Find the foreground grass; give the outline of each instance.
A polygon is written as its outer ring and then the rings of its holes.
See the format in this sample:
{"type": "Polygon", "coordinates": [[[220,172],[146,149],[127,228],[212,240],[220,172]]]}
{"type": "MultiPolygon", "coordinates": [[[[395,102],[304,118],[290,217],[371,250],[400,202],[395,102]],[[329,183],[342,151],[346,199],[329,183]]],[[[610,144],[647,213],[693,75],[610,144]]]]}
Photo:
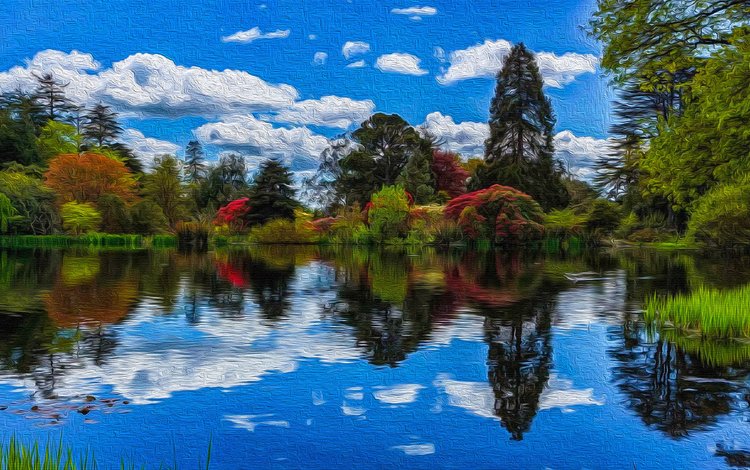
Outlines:
{"type": "MultiPolygon", "coordinates": [[[[13,437],[6,443],[0,441],[0,469],[5,470],[97,470],[105,467],[99,467],[94,457],[93,453],[89,452],[77,458],[73,455],[72,449],[63,447],[62,440],[55,447],[48,442],[42,449],[37,441],[31,445],[26,445],[13,437]]],[[[140,466],[121,460],[119,467],[122,470],[146,469],[146,465],[140,466]]],[[[205,465],[200,464],[195,467],[209,469],[211,456],[211,443],[209,440],[208,452],[205,465]]],[[[160,463],[156,466],[147,467],[167,470],[177,470],[177,465],[169,466],[160,463]]]]}
{"type": "Polygon", "coordinates": [[[701,287],[688,294],[681,294],[670,298],[654,297],[647,301],[644,317],[646,321],[664,325],[670,325],[677,329],[698,332],[703,336],[715,338],[750,338],[750,285],[732,290],[719,290],[701,287]]]}
{"type": "Polygon", "coordinates": [[[110,248],[129,248],[133,249],[150,247],[157,248],[173,247],[177,245],[177,238],[172,235],[156,235],[148,237],[131,234],[113,234],[92,233],[78,236],[62,235],[24,235],[0,237],[0,247],[13,248],[61,248],[77,246],[82,247],[110,248]]]}

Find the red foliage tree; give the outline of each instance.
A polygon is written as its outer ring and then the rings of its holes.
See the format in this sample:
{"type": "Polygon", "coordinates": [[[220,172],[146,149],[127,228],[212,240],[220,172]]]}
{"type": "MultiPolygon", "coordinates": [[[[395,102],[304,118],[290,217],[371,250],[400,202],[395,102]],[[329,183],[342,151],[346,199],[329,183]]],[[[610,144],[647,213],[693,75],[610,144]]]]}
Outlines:
{"type": "Polygon", "coordinates": [[[544,234],[543,221],[543,213],[541,207],[528,195],[510,187],[498,185],[494,185],[488,188],[462,195],[449,201],[444,212],[447,217],[458,222],[464,232],[472,239],[485,238],[498,242],[507,243],[521,242],[539,238],[544,234]]]}
{"type": "Polygon", "coordinates": [[[245,217],[249,212],[251,208],[248,198],[241,198],[232,201],[219,209],[213,222],[217,226],[225,226],[236,231],[243,231],[246,227],[246,221],[245,217]]]}
{"type": "Polygon", "coordinates": [[[466,192],[466,182],[470,175],[468,171],[462,167],[458,154],[435,149],[433,155],[431,166],[431,170],[435,177],[436,191],[444,191],[452,198],[456,197],[466,192]]]}
{"type": "Polygon", "coordinates": [[[96,203],[100,197],[106,194],[112,194],[118,196],[127,202],[133,202],[136,198],[135,191],[136,183],[131,173],[123,162],[97,153],[85,153],[83,154],[62,154],[55,157],[50,161],[49,167],[44,176],[46,185],[57,193],[62,203],[74,201],[96,203]]]}

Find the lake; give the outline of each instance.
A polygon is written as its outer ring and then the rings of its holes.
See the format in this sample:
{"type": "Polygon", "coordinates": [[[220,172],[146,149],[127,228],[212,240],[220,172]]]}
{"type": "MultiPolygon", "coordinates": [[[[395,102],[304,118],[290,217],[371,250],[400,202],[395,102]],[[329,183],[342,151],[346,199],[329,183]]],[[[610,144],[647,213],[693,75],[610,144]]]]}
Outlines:
{"type": "Polygon", "coordinates": [[[692,253],[628,250],[551,254],[422,249],[381,250],[272,246],[220,250],[203,254],[184,254],[174,251],[0,250],[0,418],[5,438],[14,434],[24,440],[62,441],[80,451],[92,450],[102,468],[118,467],[121,459],[154,467],[177,464],[181,468],[197,468],[211,446],[211,468],[555,468],[720,468],[750,465],[750,343],[716,342],[647,328],[641,318],[642,301],[652,295],[688,291],[700,285],[731,287],[750,283],[750,258],[707,259],[692,253]]]}

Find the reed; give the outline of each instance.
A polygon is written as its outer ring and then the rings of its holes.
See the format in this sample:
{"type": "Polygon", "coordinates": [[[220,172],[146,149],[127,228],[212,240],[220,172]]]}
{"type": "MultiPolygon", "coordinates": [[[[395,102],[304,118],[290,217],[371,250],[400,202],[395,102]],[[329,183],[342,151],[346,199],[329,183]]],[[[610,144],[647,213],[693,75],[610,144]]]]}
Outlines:
{"type": "Polygon", "coordinates": [[[61,248],[73,246],[108,247],[115,247],[138,248],[143,246],[143,238],[141,235],[127,234],[114,234],[90,233],[80,236],[58,235],[24,235],[0,237],[0,247],[17,248],[28,248],[32,247],[53,248],[61,248]]]}
{"type": "Polygon", "coordinates": [[[31,445],[26,445],[13,437],[8,443],[0,442],[0,467],[4,470],[85,470],[98,468],[96,462],[92,454],[88,453],[76,459],[70,448],[65,449],[61,442],[56,446],[52,446],[48,441],[42,450],[37,442],[31,445]]]}
{"type": "Polygon", "coordinates": [[[697,332],[704,336],[714,338],[750,338],[750,284],[737,289],[729,290],[720,290],[701,287],[688,294],[681,294],[671,297],[653,297],[647,301],[644,315],[645,321],[662,326],[671,326],[676,329],[697,332]]]}

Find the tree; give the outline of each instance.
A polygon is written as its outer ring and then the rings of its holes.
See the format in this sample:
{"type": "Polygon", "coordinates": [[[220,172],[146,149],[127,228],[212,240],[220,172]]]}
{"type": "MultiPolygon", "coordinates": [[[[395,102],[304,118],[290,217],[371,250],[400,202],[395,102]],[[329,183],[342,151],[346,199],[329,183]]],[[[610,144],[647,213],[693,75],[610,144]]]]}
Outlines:
{"type": "Polygon", "coordinates": [[[40,179],[18,171],[6,170],[0,172],[0,194],[7,196],[18,213],[18,219],[13,220],[14,231],[18,233],[41,235],[54,233],[60,227],[60,218],[55,206],[55,194],[43,185],[40,179]]]}
{"type": "Polygon", "coordinates": [[[74,126],[53,120],[50,120],[42,127],[37,142],[38,151],[41,157],[46,160],[57,155],[79,153],[83,139],[74,126]]]}
{"type": "Polygon", "coordinates": [[[188,182],[194,182],[203,179],[206,175],[206,171],[205,156],[203,148],[199,141],[193,140],[188,143],[185,152],[185,164],[184,168],[185,176],[188,182]]]}
{"type": "Polygon", "coordinates": [[[462,165],[458,154],[440,150],[433,151],[431,170],[435,179],[435,189],[437,192],[444,191],[451,199],[466,192],[466,184],[470,174],[462,165]]]}
{"type": "Polygon", "coordinates": [[[247,195],[248,187],[246,176],[246,163],[242,156],[230,154],[221,156],[218,164],[209,167],[206,178],[199,181],[194,197],[200,209],[207,208],[213,211],[233,200],[247,195]]]}
{"type": "Polygon", "coordinates": [[[370,200],[371,195],[385,185],[394,185],[412,156],[423,150],[422,139],[418,132],[399,116],[376,113],[363,123],[351,136],[358,147],[341,160],[342,174],[336,185],[337,190],[343,197],[348,205],[356,201],[362,204],[370,200]]]}
{"type": "Polygon", "coordinates": [[[280,218],[294,220],[294,209],[300,205],[294,198],[296,191],[292,185],[292,176],[289,170],[280,163],[274,160],[268,160],[260,165],[259,171],[255,177],[249,191],[249,197],[251,208],[246,215],[247,225],[250,226],[263,224],[270,220],[280,218]]]}
{"type": "Polygon", "coordinates": [[[63,227],[70,233],[77,235],[94,231],[98,228],[101,222],[101,215],[96,209],[93,204],[87,203],[80,203],[72,201],[62,205],[61,210],[61,215],[63,222],[63,227]]]}
{"type": "Polygon", "coordinates": [[[94,153],[86,153],[82,154],[65,154],[57,156],[50,161],[49,168],[44,176],[46,185],[57,193],[61,201],[66,202],[74,201],[95,203],[103,194],[114,194],[129,202],[135,200],[135,181],[130,172],[121,161],[94,153]]]}
{"type": "Polygon", "coordinates": [[[226,227],[235,232],[240,232],[245,229],[247,223],[246,218],[251,208],[250,203],[248,198],[241,198],[230,202],[226,205],[221,207],[214,218],[213,225],[220,227],[226,227]]]}
{"type": "Polygon", "coordinates": [[[432,145],[430,141],[422,139],[419,150],[412,154],[398,180],[413,197],[417,204],[428,204],[432,199],[435,192],[435,185],[434,176],[431,170],[432,162],[432,145]]]}
{"type": "Polygon", "coordinates": [[[131,225],[130,221],[131,217],[128,207],[123,199],[113,194],[105,194],[98,199],[95,206],[101,215],[100,230],[106,233],[130,233],[131,229],[131,225]]]}
{"type": "Polygon", "coordinates": [[[381,190],[372,195],[372,200],[367,215],[371,231],[378,240],[385,240],[397,237],[406,234],[408,228],[407,221],[409,214],[409,199],[406,192],[402,186],[384,186],[381,190]]]}
{"type": "Polygon", "coordinates": [[[321,153],[319,166],[315,174],[305,179],[302,185],[302,198],[323,209],[329,214],[346,205],[345,194],[337,190],[338,181],[342,175],[341,161],[353,150],[353,142],[347,136],[340,136],[329,140],[329,146],[321,153]]]}
{"type": "Polygon", "coordinates": [[[160,207],[152,200],[147,199],[139,201],[132,206],[130,211],[132,228],[135,233],[146,235],[154,235],[165,231],[168,227],[168,221],[160,207]]]}
{"type": "Polygon", "coordinates": [[[70,101],[66,98],[64,89],[70,84],[63,84],[55,79],[51,74],[46,73],[40,76],[34,75],[38,83],[37,88],[34,94],[35,99],[44,112],[48,120],[59,120],[70,105],[70,101]]]}
{"type": "Polygon", "coordinates": [[[100,103],[95,106],[85,114],[85,121],[83,125],[83,135],[90,141],[99,147],[103,147],[106,144],[113,143],[116,138],[120,135],[122,129],[117,120],[117,114],[109,107],[100,103]]]}
{"type": "Polygon", "coordinates": [[[17,162],[26,165],[43,163],[37,147],[37,137],[39,130],[46,121],[42,110],[32,96],[19,92],[3,94],[0,100],[0,163],[17,162]]]}
{"type": "Polygon", "coordinates": [[[169,223],[170,227],[174,228],[177,222],[186,218],[186,191],[182,183],[181,175],[178,161],[174,156],[166,155],[154,158],[154,168],[153,172],[146,175],[144,179],[143,190],[143,194],[148,198],[154,201],[161,208],[169,223]]]}
{"type": "Polygon", "coordinates": [[[522,43],[513,47],[497,77],[497,85],[490,109],[490,136],[485,143],[485,165],[478,169],[471,182],[471,189],[479,189],[498,183],[516,188],[531,195],[546,209],[564,206],[567,202],[567,194],[562,183],[562,171],[558,163],[554,160],[553,133],[555,121],[550,101],[543,93],[543,81],[533,54],[522,43]]]}

